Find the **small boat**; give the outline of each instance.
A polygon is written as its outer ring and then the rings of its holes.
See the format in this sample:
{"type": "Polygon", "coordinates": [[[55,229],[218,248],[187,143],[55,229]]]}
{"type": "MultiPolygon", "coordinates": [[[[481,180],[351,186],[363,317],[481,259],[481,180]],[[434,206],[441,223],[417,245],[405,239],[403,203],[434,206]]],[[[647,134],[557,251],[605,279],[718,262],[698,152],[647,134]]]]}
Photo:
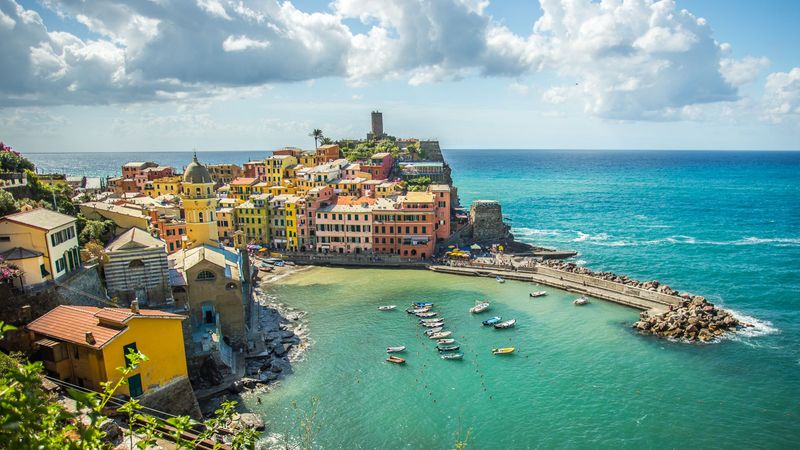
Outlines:
{"type": "Polygon", "coordinates": [[[420,324],[424,327],[429,328],[433,328],[442,327],[444,324],[444,322],[427,322],[420,324]]]}
{"type": "Polygon", "coordinates": [[[483,321],[482,320],[482,324],[485,326],[489,326],[494,325],[498,323],[502,320],[500,316],[495,316],[491,318],[483,321]]]}
{"type": "Polygon", "coordinates": [[[443,318],[424,318],[419,320],[420,324],[421,323],[440,322],[446,320],[443,318]]]}
{"type": "Polygon", "coordinates": [[[483,312],[489,308],[490,304],[488,301],[481,301],[483,302],[478,302],[471,308],[470,308],[469,312],[474,314],[483,312]]]}
{"type": "Polygon", "coordinates": [[[431,328],[431,329],[425,331],[426,336],[430,336],[443,330],[443,327],[440,326],[440,327],[431,328]]]}
{"type": "Polygon", "coordinates": [[[444,339],[439,339],[437,342],[438,345],[446,345],[451,344],[455,342],[455,339],[451,338],[446,338],[444,339]]]}
{"type": "Polygon", "coordinates": [[[588,298],[584,297],[586,296],[581,296],[573,301],[572,303],[577,306],[582,306],[588,304],[589,302],[588,298]]]}
{"type": "Polygon", "coordinates": [[[414,302],[410,305],[413,307],[419,308],[424,307],[432,307],[434,304],[431,302],[414,302]]]}
{"type": "Polygon", "coordinates": [[[389,353],[395,353],[404,351],[406,348],[406,346],[396,346],[392,347],[387,347],[386,352],[389,353]]]}
{"type": "Polygon", "coordinates": [[[396,364],[404,364],[406,359],[395,356],[391,355],[393,356],[389,356],[386,360],[388,362],[396,364]]]}
{"type": "Polygon", "coordinates": [[[265,272],[272,272],[274,271],[274,267],[268,266],[263,266],[259,267],[259,270],[265,272]]]}
{"type": "Polygon", "coordinates": [[[502,329],[514,327],[516,321],[517,320],[514,319],[506,321],[498,323],[497,323],[493,325],[495,329],[502,329]]]}
{"type": "Polygon", "coordinates": [[[396,305],[383,305],[385,306],[380,306],[377,308],[381,311],[387,311],[394,310],[396,307],[396,305]]]}
{"type": "Polygon", "coordinates": [[[450,336],[453,333],[450,331],[440,331],[438,332],[433,333],[428,337],[431,339],[436,339],[436,340],[450,336]]]}
{"type": "Polygon", "coordinates": [[[411,314],[416,314],[430,311],[431,307],[424,307],[420,308],[411,308],[407,309],[407,312],[411,314]]]}
{"type": "Polygon", "coordinates": [[[438,314],[435,312],[420,312],[422,313],[418,313],[414,314],[418,317],[423,318],[428,318],[436,316],[438,314]]]}
{"type": "Polygon", "coordinates": [[[516,348],[512,347],[507,347],[503,348],[493,348],[492,350],[492,354],[496,355],[503,354],[510,354],[514,352],[516,348]]]}
{"type": "Polygon", "coordinates": [[[450,360],[461,360],[463,357],[463,353],[448,353],[440,355],[441,359],[450,360]]]}
{"type": "Polygon", "coordinates": [[[528,295],[532,298],[534,298],[541,297],[547,295],[547,292],[545,291],[534,291],[536,292],[532,292],[528,295]]]}
{"type": "Polygon", "coordinates": [[[460,349],[460,346],[456,345],[450,345],[448,346],[437,346],[436,349],[440,352],[444,352],[455,351],[460,349]]]}
{"type": "Polygon", "coordinates": [[[496,281],[499,283],[503,283],[506,281],[500,276],[496,276],[496,281]]]}

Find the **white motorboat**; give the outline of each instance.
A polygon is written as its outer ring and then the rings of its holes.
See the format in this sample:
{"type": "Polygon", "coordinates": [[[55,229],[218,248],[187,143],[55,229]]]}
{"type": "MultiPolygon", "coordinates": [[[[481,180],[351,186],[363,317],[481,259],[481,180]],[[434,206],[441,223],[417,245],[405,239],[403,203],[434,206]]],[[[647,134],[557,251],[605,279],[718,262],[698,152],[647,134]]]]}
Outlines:
{"type": "Polygon", "coordinates": [[[541,297],[547,295],[547,292],[545,291],[534,291],[529,294],[530,297],[533,298],[541,297]]]}
{"type": "Polygon", "coordinates": [[[496,281],[499,283],[503,283],[505,282],[504,278],[503,278],[500,276],[496,276],[496,281]]]}
{"type": "Polygon", "coordinates": [[[392,347],[388,347],[386,350],[387,353],[392,353],[403,352],[406,348],[406,346],[396,346],[392,347]]]}
{"type": "Polygon", "coordinates": [[[394,310],[396,307],[396,305],[383,305],[385,306],[380,306],[377,308],[381,311],[387,311],[394,310]]]}
{"type": "Polygon", "coordinates": [[[482,302],[477,302],[476,305],[471,308],[470,308],[469,312],[474,314],[479,313],[480,313],[486,310],[490,307],[490,303],[487,301],[480,301],[482,302]]]}
{"type": "Polygon", "coordinates": [[[589,303],[589,299],[584,296],[582,296],[572,301],[572,303],[577,306],[583,306],[589,303]]]}
{"type": "Polygon", "coordinates": [[[452,334],[452,331],[442,331],[431,334],[429,337],[430,339],[434,339],[436,340],[448,337],[452,334]]]}

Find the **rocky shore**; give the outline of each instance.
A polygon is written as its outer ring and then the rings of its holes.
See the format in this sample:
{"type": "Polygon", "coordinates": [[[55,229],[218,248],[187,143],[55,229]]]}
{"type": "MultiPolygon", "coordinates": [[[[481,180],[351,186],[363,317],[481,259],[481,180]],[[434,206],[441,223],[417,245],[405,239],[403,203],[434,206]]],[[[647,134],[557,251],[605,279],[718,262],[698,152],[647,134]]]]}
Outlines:
{"type": "Polygon", "coordinates": [[[687,293],[681,293],[670,287],[655,280],[642,282],[625,276],[621,276],[610,272],[598,272],[572,263],[555,260],[545,260],[538,264],[551,268],[578,274],[586,275],[601,279],[680,298],[680,303],[674,306],[669,306],[665,312],[644,311],[640,313],[640,319],[631,326],[645,334],[649,334],[692,342],[707,342],[730,331],[735,331],[754,325],[741,322],[729,312],[716,307],[713,303],[708,302],[704,297],[687,293]]]}
{"type": "Polygon", "coordinates": [[[725,332],[738,330],[744,327],[752,327],[752,324],[741,322],[730,313],[718,308],[700,296],[696,296],[689,300],[684,300],[679,305],[670,307],[667,311],[660,313],[653,313],[646,311],[640,312],[640,320],[634,323],[632,327],[646,334],[652,334],[663,337],[686,340],[691,342],[698,341],[707,342],[717,337],[722,336],[725,332]]]}

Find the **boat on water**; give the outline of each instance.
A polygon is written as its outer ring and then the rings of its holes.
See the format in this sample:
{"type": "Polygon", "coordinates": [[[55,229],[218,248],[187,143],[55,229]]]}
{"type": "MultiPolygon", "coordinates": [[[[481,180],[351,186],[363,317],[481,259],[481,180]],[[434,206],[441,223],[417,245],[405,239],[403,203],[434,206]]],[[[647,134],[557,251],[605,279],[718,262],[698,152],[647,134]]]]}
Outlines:
{"type": "Polygon", "coordinates": [[[421,323],[422,326],[428,328],[433,328],[442,327],[444,324],[443,320],[442,322],[431,322],[421,323]]]}
{"type": "Polygon", "coordinates": [[[441,332],[443,329],[444,328],[440,326],[440,327],[431,328],[431,329],[425,331],[425,334],[429,336],[433,335],[433,334],[441,332]]]}
{"type": "Polygon", "coordinates": [[[496,355],[505,354],[510,354],[514,352],[516,348],[512,347],[506,347],[502,348],[493,348],[492,350],[492,354],[496,355]]]}
{"type": "Polygon", "coordinates": [[[450,336],[453,333],[450,331],[441,331],[430,334],[429,337],[431,339],[436,339],[436,340],[450,336]]]}
{"type": "Polygon", "coordinates": [[[424,307],[432,307],[434,304],[431,302],[414,302],[410,305],[413,307],[419,308],[424,307]]]}
{"type": "Polygon", "coordinates": [[[486,310],[490,307],[490,303],[487,301],[478,301],[480,302],[476,302],[475,306],[469,309],[469,312],[474,314],[479,313],[480,313],[486,310]]]}
{"type": "Polygon", "coordinates": [[[412,314],[416,314],[417,313],[431,311],[429,310],[433,307],[429,306],[424,306],[426,307],[413,307],[406,310],[408,312],[412,314]]]}
{"type": "Polygon", "coordinates": [[[496,276],[496,281],[499,283],[503,283],[505,282],[504,278],[503,278],[500,276],[496,276]]]}
{"type": "Polygon", "coordinates": [[[437,346],[436,349],[440,352],[446,352],[455,351],[460,349],[460,345],[451,345],[447,346],[437,346]]]}
{"type": "Polygon", "coordinates": [[[444,339],[439,339],[437,342],[438,345],[446,345],[453,344],[455,341],[455,339],[451,338],[446,338],[444,339]]]}
{"type": "Polygon", "coordinates": [[[396,305],[383,305],[385,306],[380,306],[377,308],[381,311],[387,311],[394,310],[396,307],[396,305]]]}
{"type": "Polygon", "coordinates": [[[529,294],[530,297],[533,298],[541,297],[547,295],[547,292],[545,291],[534,291],[529,294]]]}
{"type": "Polygon", "coordinates": [[[481,322],[485,326],[489,326],[494,325],[498,323],[502,320],[500,316],[495,316],[481,322]]]}
{"type": "Polygon", "coordinates": [[[445,353],[447,354],[443,354],[439,357],[442,359],[449,360],[459,360],[463,359],[463,353],[445,353]]]}
{"type": "Polygon", "coordinates": [[[582,306],[588,304],[589,302],[588,298],[584,297],[586,296],[582,296],[572,301],[572,303],[577,306],[582,306]]]}
{"type": "Polygon", "coordinates": [[[515,326],[516,320],[512,319],[507,321],[497,323],[493,325],[495,329],[501,329],[510,328],[515,326]]]}
{"type": "Polygon", "coordinates": [[[419,323],[423,323],[438,322],[446,320],[443,318],[424,318],[419,320],[419,323]]]}
{"type": "Polygon", "coordinates": [[[393,356],[389,356],[386,360],[388,362],[396,364],[403,364],[407,361],[403,358],[402,358],[392,355],[393,356]]]}
{"type": "Polygon", "coordinates": [[[406,346],[395,346],[391,347],[387,347],[386,352],[389,353],[395,353],[404,351],[406,348],[406,346]]]}
{"type": "Polygon", "coordinates": [[[437,315],[437,312],[428,311],[426,312],[422,312],[414,314],[418,317],[423,318],[428,318],[433,317],[437,315]]]}

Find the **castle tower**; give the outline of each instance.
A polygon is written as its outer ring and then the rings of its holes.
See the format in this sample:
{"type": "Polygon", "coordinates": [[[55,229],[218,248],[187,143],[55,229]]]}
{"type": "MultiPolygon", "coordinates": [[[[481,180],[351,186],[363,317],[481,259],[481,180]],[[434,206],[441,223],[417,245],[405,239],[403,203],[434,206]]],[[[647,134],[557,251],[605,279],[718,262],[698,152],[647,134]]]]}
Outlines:
{"type": "Polygon", "coordinates": [[[191,163],[187,166],[183,176],[183,182],[181,188],[181,195],[187,228],[183,248],[192,248],[206,244],[218,247],[218,232],[215,214],[217,206],[217,200],[213,181],[206,167],[199,163],[195,154],[191,163]]]}
{"type": "Polygon", "coordinates": [[[379,139],[383,138],[384,134],[383,125],[382,113],[378,111],[373,111],[371,114],[371,132],[367,139],[379,139]]]}

